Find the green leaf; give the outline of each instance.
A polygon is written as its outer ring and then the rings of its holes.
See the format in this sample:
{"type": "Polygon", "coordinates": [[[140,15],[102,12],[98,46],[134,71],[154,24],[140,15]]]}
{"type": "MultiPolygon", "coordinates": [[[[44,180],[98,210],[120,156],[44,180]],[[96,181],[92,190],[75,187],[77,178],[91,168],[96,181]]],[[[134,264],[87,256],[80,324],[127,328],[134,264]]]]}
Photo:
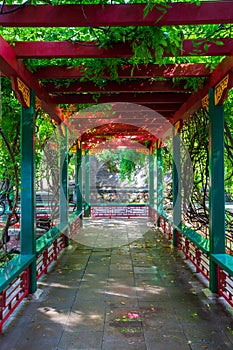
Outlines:
{"type": "Polygon", "coordinates": [[[204,50],[207,52],[209,48],[209,45],[207,44],[204,45],[204,50]]]}
{"type": "Polygon", "coordinates": [[[220,45],[221,46],[225,44],[221,41],[214,41],[216,45],[220,45]]]}

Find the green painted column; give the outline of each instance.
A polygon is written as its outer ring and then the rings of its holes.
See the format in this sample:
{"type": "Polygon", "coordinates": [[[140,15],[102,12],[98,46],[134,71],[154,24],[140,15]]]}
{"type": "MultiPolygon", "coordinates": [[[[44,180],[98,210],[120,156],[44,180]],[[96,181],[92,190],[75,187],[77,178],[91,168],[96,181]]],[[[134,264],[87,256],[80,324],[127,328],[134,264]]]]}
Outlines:
{"type": "Polygon", "coordinates": [[[83,206],[82,199],[82,147],[80,143],[79,148],[77,144],[76,153],[76,163],[75,161],[76,167],[76,171],[75,169],[76,177],[76,205],[77,211],[78,213],[82,212],[82,204],[83,206]]]}
{"type": "Polygon", "coordinates": [[[21,224],[20,247],[21,255],[34,255],[34,259],[29,268],[30,270],[29,292],[33,293],[37,290],[36,275],[36,230],[35,207],[35,142],[34,138],[35,122],[35,95],[33,91],[30,91],[30,107],[26,108],[22,107],[21,112],[21,124],[20,128],[21,134],[21,139],[20,143],[21,147],[21,191],[20,195],[21,201],[21,224]]]}
{"type": "Polygon", "coordinates": [[[60,222],[63,226],[67,226],[66,232],[65,235],[65,243],[67,247],[69,244],[68,223],[68,205],[69,207],[68,200],[68,130],[67,126],[65,126],[64,130],[64,134],[65,135],[61,136],[60,143],[60,222]]]}
{"type": "Polygon", "coordinates": [[[223,105],[215,106],[214,99],[214,89],[210,89],[209,94],[209,117],[210,121],[209,134],[209,159],[210,181],[210,190],[209,203],[210,217],[209,221],[210,229],[209,235],[210,237],[210,290],[213,292],[217,292],[218,288],[217,277],[217,267],[212,258],[211,254],[218,254],[225,253],[225,207],[224,184],[224,109],[223,105]]]}
{"type": "MultiPolygon", "coordinates": [[[[160,147],[158,148],[157,149],[157,211],[158,215],[162,215],[163,213],[163,169],[162,152],[162,148],[160,147]]],[[[158,142],[157,145],[158,147],[158,142]]]]}
{"type": "Polygon", "coordinates": [[[153,209],[154,207],[154,155],[155,154],[151,153],[149,155],[149,204],[153,209]]]}
{"type": "Polygon", "coordinates": [[[85,152],[85,194],[86,208],[85,215],[86,217],[90,217],[90,158],[89,149],[86,149],[85,152]]]}
{"type": "MultiPolygon", "coordinates": [[[[172,153],[173,151],[172,157],[173,161],[172,162],[172,183],[173,203],[173,224],[178,227],[181,223],[181,175],[180,154],[180,137],[174,127],[173,129],[173,146],[172,153]]],[[[176,246],[177,244],[177,230],[174,226],[173,231],[173,245],[176,246]]]]}

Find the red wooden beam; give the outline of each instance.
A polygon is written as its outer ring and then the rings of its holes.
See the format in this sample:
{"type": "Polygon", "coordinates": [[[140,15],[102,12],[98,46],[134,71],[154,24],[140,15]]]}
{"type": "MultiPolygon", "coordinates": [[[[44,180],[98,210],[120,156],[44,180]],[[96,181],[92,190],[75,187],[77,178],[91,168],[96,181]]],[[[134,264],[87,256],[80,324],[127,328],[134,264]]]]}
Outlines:
{"type": "Polygon", "coordinates": [[[201,106],[202,99],[208,94],[210,88],[212,88],[222,80],[227,74],[233,70],[233,52],[232,50],[231,55],[232,56],[227,57],[221,62],[218,65],[214,70],[210,77],[209,77],[208,81],[204,87],[195,93],[190,96],[187,100],[174,115],[174,123],[179,120],[181,119],[185,120],[186,119],[193,113],[198,110],[201,106]]]}
{"type": "Polygon", "coordinates": [[[27,69],[22,61],[16,59],[15,53],[12,47],[0,36],[0,69],[6,77],[13,78],[18,77],[30,88],[34,90],[37,96],[41,99],[43,108],[45,112],[49,114],[52,118],[58,122],[62,122],[63,118],[61,110],[55,105],[52,102],[50,97],[46,91],[34,77],[32,73],[27,69]]]}
{"type": "MultiPolygon", "coordinates": [[[[43,59],[58,58],[129,58],[133,56],[133,51],[129,42],[115,44],[108,48],[101,48],[93,42],[83,42],[75,43],[66,41],[64,42],[37,42],[16,42],[14,48],[17,58],[39,58],[43,59]]],[[[182,44],[182,49],[178,51],[178,56],[222,56],[229,55],[233,47],[233,38],[223,38],[219,39],[215,38],[210,41],[202,40],[184,40],[182,44]],[[208,50],[204,49],[208,44],[208,50]],[[222,45],[217,44],[221,41],[222,45]]],[[[164,57],[174,56],[169,52],[164,51],[164,57]]]]}
{"type": "Polygon", "coordinates": [[[136,128],[146,126],[151,130],[160,127],[167,118],[170,122],[170,119],[165,117],[161,112],[159,115],[159,119],[157,111],[152,111],[151,109],[150,113],[145,113],[139,117],[137,113],[129,113],[131,114],[123,113],[118,113],[114,116],[110,116],[107,118],[103,116],[102,118],[88,118],[86,119],[82,118],[78,118],[74,123],[75,128],[82,131],[91,130],[103,125],[108,125],[112,124],[119,125],[126,124],[130,126],[130,130],[134,130],[136,128]]]}
{"type": "Polygon", "coordinates": [[[72,124],[78,137],[89,130],[95,131],[96,129],[107,130],[111,128],[115,128],[115,130],[121,129],[123,124],[127,124],[126,130],[134,130],[138,129],[147,131],[159,138],[163,137],[166,132],[171,129],[172,124],[164,116],[149,108],[131,103],[110,103],[106,105],[99,105],[81,110],[72,116],[72,124]]]}
{"type": "Polygon", "coordinates": [[[94,104],[118,102],[125,102],[139,104],[165,104],[163,103],[170,104],[168,103],[175,104],[180,104],[185,102],[190,95],[187,93],[139,93],[135,94],[131,93],[124,93],[120,94],[114,94],[108,95],[106,94],[96,98],[96,96],[91,94],[64,94],[60,96],[53,96],[53,102],[57,104],[94,104]]]}
{"type": "MultiPolygon", "coordinates": [[[[98,150],[100,151],[104,149],[119,149],[123,146],[124,148],[131,149],[142,149],[144,150],[149,147],[145,145],[145,141],[147,141],[147,139],[142,136],[137,138],[133,138],[133,141],[135,141],[135,143],[130,142],[126,142],[126,140],[121,138],[121,136],[120,136],[110,140],[106,139],[108,138],[103,138],[100,140],[94,138],[92,141],[92,139],[85,142],[83,142],[81,137],[80,140],[82,143],[82,149],[98,150]]],[[[152,143],[156,142],[157,139],[153,138],[152,143]]]]}
{"type": "Polygon", "coordinates": [[[208,24],[233,23],[233,11],[232,2],[230,1],[215,1],[201,2],[200,7],[195,4],[187,3],[169,3],[168,7],[158,4],[159,8],[165,8],[164,12],[156,8],[156,4],[152,12],[151,10],[145,18],[144,13],[145,4],[101,5],[60,5],[56,6],[48,5],[26,5],[16,12],[17,5],[11,6],[3,5],[0,17],[0,26],[17,27],[74,27],[125,26],[160,26],[200,24],[208,24]]]}
{"type": "Polygon", "coordinates": [[[81,120],[79,126],[75,129],[76,131],[75,135],[79,138],[85,135],[86,137],[85,139],[89,141],[93,138],[99,141],[109,136],[111,137],[122,136],[140,137],[146,135],[145,139],[151,139],[164,137],[166,133],[172,130],[172,124],[164,118],[160,116],[160,120],[158,122],[154,122],[155,118],[148,120],[127,119],[124,115],[120,118],[116,118],[112,120],[105,120],[101,119],[97,120],[81,120]]]}
{"type": "Polygon", "coordinates": [[[121,126],[122,127],[116,129],[111,127],[111,123],[110,125],[109,123],[108,128],[106,126],[98,128],[97,127],[94,131],[92,130],[88,131],[84,134],[89,138],[93,136],[98,137],[98,135],[101,139],[101,136],[112,136],[119,135],[123,136],[124,135],[126,136],[131,135],[140,136],[145,135],[153,137],[146,129],[137,128],[127,129],[127,124],[117,124],[121,126]]]}
{"type": "Polygon", "coordinates": [[[139,135],[137,136],[148,134],[155,136],[164,131],[168,129],[168,128],[172,129],[172,125],[168,122],[163,123],[156,125],[149,122],[145,122],[134,120],[128,120],[122,117],[122,122],[115,120],[111,121],[107,124],[99,122],[99,124],[95,123],[94,125],[88,124],[84,124],[76,131],[77,139],[82,135],[87,134],[88,138],[95,137],[99,137],[100,140],[104,136],[114,136],[118,134],[125,135],[139,135]],[[114,128],[115,124],[119,126],[118,128],[114,128]]]}
{"type": "Polygon", "coordinates": [[[102,87],[97,85],[92,82],[74,82],[66,83],[60,86],[54,83],[47,83],[43,84],[47,92],[52,93],[70,92],[81,93],[85,92],[94,93],[102,93],[133,92],[188,92],[189,90],[185,88],[185,82],[175,84],[170,81],[161,81],[135,80],[131,81],[109,82],[102,87]]]}
{"type": "Polygon", "coordinates": [[[84,135],[88,138],[95,136],[96,137],[106,136],[110,136],[121,135],[121,136],[136,135],[140,136],[144,135],[148,135],[150,134],[147,130],[138,128],[131,129],[131,130],[127,128],[127,124],[117,124],[121,126],[121,127],[116,129],[111,127],[113,126],[110,123],[107,128],[106,126],[97,128],[93,131],[94,130],[87,131],[84,135]]]}
{"type": "MultiPolygon", "coordinates": [[[[203,63],[185,63],[183,64],[169,64],[165,66],[161,66],[154,64],[143,65],[139,65],[134,67],[131,65],[127,65],[118,68],[118,78],[154,78],[163,77],[167,78],[180,77],[199,77],[208,76],[210,73],[210,69],[203,63]]],[[[85,69],[81,66],[76,68],[64,66],[47,66],[45,67],[40,67],[34,72],[34,76],[39,79],[77,79],[85,77],[85,69]]],[[[110,74],[107,72],[102,76],[106,79],[111,78],[110,74]]]]}
{"type": "Polygon", "coordinates": [[[104,131],[100,129],[93,133],[86,133],[82,134],[81,139],[82,142],[102,142],[106,140],[110,137],[114,138],[118,138],[130,136],[135,141],[139,139],[150,140],[156,139],[154,135],[145,130],[144,132],[139,130],[131,131],[125,131],[125,125],[122,125],[122,130],[112,131],[104,131]]]}
{"type": "MultiPolygon", "coordinates": [[[[168,104],[166,108],[166,104],[162,105],[160,104],[150,104],[146,105],[143,105],[148,108],[155,113],[157,112],[158,113],[163,117],[170,121],[171,121],[173,116],[182,104],[178,105],[179,104],[168,104]]],[[[125,117],[125,119],[128,124],[132,124],[134,121],[134,119],[140,120],[141,119],[143,120],[148,117],[144,114],[143,116],[138,116],[138,112],[135,112],[135,117],[134,115],[130,115],[127,117],[125,117]]],[[[139,106],[144,106],[142,105],[136,105],[139,106]]],[[[117,122],[117,120],[114,121],[117,122]]]]}
{"type": "Polygon", "coordinates": [[[168,103],[159,103],[151,104],[147,105],[146,103],[139,105],[138,104],[126,103],[113,102],[105,105],[101,105],[87,106],[81,110],[78,111],[78,113],[73,115],[72,118],[85,119],[85,120],[89,118],[93,119],[106,118],[110,118],[115,117],[119,114],[130,115],[134,115],[138,117],[145,117],[145,115],[154,116],[154,113],[151,107],[159,107],[163,108],[167,105],[168,110],[171,105],[173,108],[177,108],[177,103],[172,104],[172,103],[167,104],[168,103]]]}

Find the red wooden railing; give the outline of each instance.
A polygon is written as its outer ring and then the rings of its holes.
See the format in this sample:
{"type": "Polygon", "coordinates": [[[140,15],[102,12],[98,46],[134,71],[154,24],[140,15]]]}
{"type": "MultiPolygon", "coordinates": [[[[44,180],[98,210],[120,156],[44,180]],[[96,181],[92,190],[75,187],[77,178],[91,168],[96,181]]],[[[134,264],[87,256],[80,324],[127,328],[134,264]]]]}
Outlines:
{"type": "MultiPolygon", "coordinates": [[[[192,242],[183,232],[177,230],[177,246],[184,254],[187,259],[196,267],[196,271],[204,276],[208,281],[210,278],[210,258],[208,254],[199,247],[192,242]]],[[[233,276],[228,272],[218,265],[218,294],[224,298],[231,307],[233,307],[233,276]]],[[[164,232],[169,239],[173,238],[172,237],[172,225],[166,217],[160,215],[157,221],[159,226],[164,232]]],[[[226,249],[226,253],[231,256],[233,255],[233,249],[232,251],[233,243],[233,239],[230,235],[226,235],[226,249]]]]}
{"type": "Polygon", "coordinates": [[[233,276],[226,272],[219,266],[218,267],[218,294],[221,296],[233,307],[233,276]]]}
{"type": "Polygon", "coordinates": [[[90,206],[90,214],[91,218],[120,218],[125,217],[129,218],[136,217],[148,217],[149,215],[149,207],[146,205],[113,205],[111,206],[101,205],[90,206]]]}
{"type": "Polygon", "coordinates": [[[47,248],[38,256],[37,257],[37,268],[36,272],[37,278],[38,280],[42,275],[47,273],[48,269],[48,268],[53,261],[56,261],[61,250],[65,248],[65,237],[62,233],[62,236],[59,237],[53,241],[51,245],[47,248]]]}
{"type": "MultiPolygon", "coordinates": [[[[181,231],[177,230],[177,246],[184,254],[186,258],[187,259],[191,261],[196,268],[196,272],[200,272],[208,281],[209,279],[209,259],[208,255],[192,242],[189,238],[184,235],[181,231]]],[[[172,224],[167,219],[162,216],[160,216],[158,221],[159,225],[160,229],[161,228],[168,238],[170,240],[172,239],[173,231],[172,224]]]]}
{"type": "Polygon", "coordinates": [[[191,261],[196,268],[196,272],[198,273],[200,272],[208,281],[209,279],[209,258],[207,254],[205,253],[191,241],[186,237],[179,231],[177,231],[177,246],[184,254],[186,258],[187,259],[191,261]]]}
{"type": "Polygon", "coordinates": [[[69,224],[69,229],[70,233],[69,234],[69,238],[72,240],[74,238],[75,234],[77,234],[78,231],[81,227],[81,215],[77,216],[76,216],[74,220],[69,224]]]}
{"type": "Polygon", "coordinates": [[[29,268],[27,267],[18,277],[5,288],[5,290],[0,293],[0,333],[2,333],[2,327],[3,325],[17,307],[28,294],[29,292],[29,268]]]}
{"type": "MultiPolygon", "coordinates": [[[[29,293],[29,266],[24,271],[19,274],[0,294],[0,333],[2,333],[2,329],[3,325],[23,300],[29,293]]],[[[46,247],[41,254],[38,255],[36,265],[37,266],[36,275],[37,280],[44,274],[46,274],[50,265],[57,260],[60,253],[65,247],[65,236],[66,235],[62,234],[53,240],[50,246],[46,247]]],[[[81,225],[81,220],[79,215],[70,223],[70,238],[72,238],[77,232],[81,225]]]]}

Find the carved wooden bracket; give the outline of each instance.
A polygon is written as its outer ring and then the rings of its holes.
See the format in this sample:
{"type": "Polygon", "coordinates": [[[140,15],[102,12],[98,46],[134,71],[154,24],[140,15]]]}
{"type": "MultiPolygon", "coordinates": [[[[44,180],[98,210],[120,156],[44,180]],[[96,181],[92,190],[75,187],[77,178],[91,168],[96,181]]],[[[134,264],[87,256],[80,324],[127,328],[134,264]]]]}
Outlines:
{"type": "Polygon", "coordinates": [[[182,128],[183,124],[183,121],[182,120],[178,120],[174,125],[176,135],[177,134],[178,134],[182,128]]]}
{"type": "Polygon", "coordinates": [[[18,77],[12,77],[11,79],[12,83],[12,87],[15,92],[17,97],[19,101],[23,107],[28,108],[30,107],[30,88],[18,77]]]}
{"type": "MultiPolygon", "coordinates": [[[[214,104],[217,106],[223,104],[223,103],[227,96],[229,90],[232,86],[232,83],[233,77],[232,73],[229,73],[214,87],[214,104]]],[[[202,104],[202,108],[206,109],[207,111],[209,108],[209,99],[208,94],[201,100],[202,104]]]]}
{"type": "Polygon", "coordinates": [[[223,104],[223,103],[227,96],[230,86],[230,75],[228,74],[215,86],[214,91],[214,99],[215,105],[219,105],[223,104]]]}
{"type": "Polygon", "coordinates": [[[36,111],[40,110],[42,107],[42,103],[40,99],[36,96],[35,107],[36,111]]]}
{"type": "Polygon", "coordinates": [[[159,138],[157,141],[157,148],[161,148],[162,146],[162,142],[159,138]]]}
{"type": "Polygon", "coordinates": [[[140,148],[135,150],[137,151],[135,152],[144,154],[148,155],[149,153],[149,149],[147,148],[140,148]]]}
{"type": "Polygon", "coordinates": [[[202,106],[203,109],[208,110],[209,108],[209,99],[208,95],[209,94],[205,95],[205,97],[201,100],[202,106]]]}

